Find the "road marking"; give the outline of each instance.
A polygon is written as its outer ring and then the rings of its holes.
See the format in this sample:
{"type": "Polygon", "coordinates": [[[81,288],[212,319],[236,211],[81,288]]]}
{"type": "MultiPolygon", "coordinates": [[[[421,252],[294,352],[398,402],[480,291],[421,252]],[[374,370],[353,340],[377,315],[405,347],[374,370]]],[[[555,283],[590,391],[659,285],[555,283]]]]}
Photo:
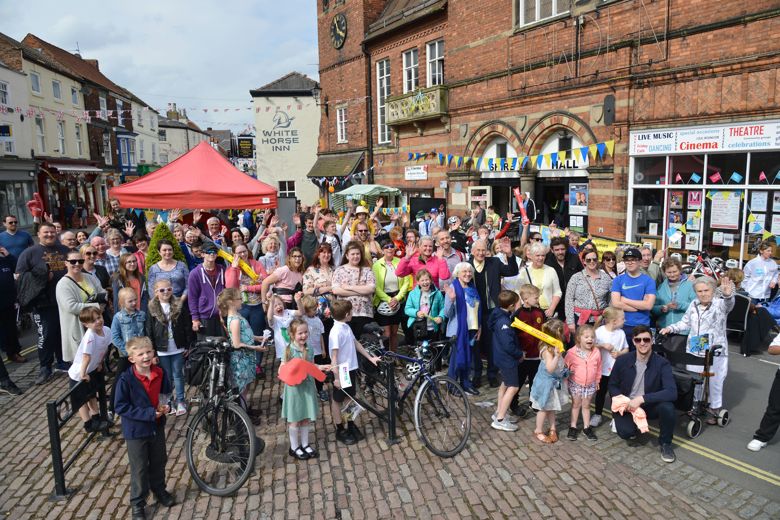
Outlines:
{"type": "MultiPolygon", "coordinates": [[[[37,350],[37,347],[34,345],[20,351],[20,355],[25,356],[37,350]]],[[[2,359],[5,364],[10,363],[9,359],[7,357],[3,357],[2,359]]]]}
{"type": "MultiPolygon", "coordinates": [[[[680,437],[681,436],[675,436],[674,442],[683,448],[741,472],[747,474],[776,486],[780,487],[780,475],[775,474],[733,458],[719,452],[680,437]]],[[[658,429],[651,427],[650,432],[653,436],[657,437],[661,434],[658,429]]],[[[604,410],[603,414],[612,417],[612,413],[604,410]]]]}

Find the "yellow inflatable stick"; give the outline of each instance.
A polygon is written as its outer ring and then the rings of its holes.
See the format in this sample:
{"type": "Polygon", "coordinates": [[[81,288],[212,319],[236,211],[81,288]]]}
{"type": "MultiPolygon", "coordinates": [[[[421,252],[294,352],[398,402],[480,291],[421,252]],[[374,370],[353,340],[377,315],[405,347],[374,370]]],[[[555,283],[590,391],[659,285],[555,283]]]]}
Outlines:
{"type": "MultiPolygon", "coordinates": [[[[252,267],[242,260],[239,261],[239,266],[243,272],[249,276],[253,281],[257,281],[259,279],[259,275],[252,269],[252,267]]],[[[217,255],[225,260],[228,264],[232,264],[234,258],[233,255],[220,248],[217,252],[217,255]]]]}
{"type": "Polygon", "coordinates": [[[560,353],[564,352],[564,344],[559,340],[521,321],[517,318],[515,318],[511,325],[511,326],[529,334],[550,345],[557,348],[560,353]]]}

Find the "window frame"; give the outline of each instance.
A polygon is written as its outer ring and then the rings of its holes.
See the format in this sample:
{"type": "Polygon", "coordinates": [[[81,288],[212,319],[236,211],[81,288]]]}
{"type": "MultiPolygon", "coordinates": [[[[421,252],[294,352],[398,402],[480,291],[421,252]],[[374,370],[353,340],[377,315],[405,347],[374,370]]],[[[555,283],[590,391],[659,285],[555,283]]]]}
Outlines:
{"type": "Polygon", "coordinates": [[[10,106],[10,102],[11,98],[10,93],[10,86],[8,82],[0,80],[0,104],[3,105],[10,106]],[[2,100],[3,95],[5,98],[5,100],[2,100]]]}
{"type": "Polygon", "coordinates": [[[426,43],[426,70],[427,74],[426,83],[427,87],[430,87],[444,84],[444,61],[445,57],[444,52],[444,38],[441,38],[434,41],[426,43]],[[431,52],[432,49],[436,50],[436,56],[432,57],[431,52]],[[439,55],[439,44],[441,44],[441,52],[439,55]],[[433,71],[434,65],[437,70],[433,71]],[[438,82],[434,81],[438,78],[438,82]]]}
{"type": "Polygon", "coordinates": [[[138,143],[138,154],[139,162],[145,162],[145,151],[144,140],[139,138],[138,143]]]}
{"type": "Polygon", "coordinates": [[[30,72],[31,90],[34,94],[42,95],[41,89],[40,74],[36,72],[30,72]],[[37,82],[37,91],[35,85],[37,82]]]}
{"type": "Polygon", "coordinates": [[[36,132],[36,146],[40,154],[45,154],[46,152],[45,120],[42,116],[36,116],[34,119],[34,125],[36,132]]]}
{"type": "Polygon", "coordinates": [[[137,164],[136,157],[136,148],[135,139],[127,139],[128,146],[128,150],[129,166],[133,166],[137,164]]]}
{"type": "Polygon", "coordinates": [[[82,136],[83,138],[81,126],[79,123],[75,123],[75,136],[76,150],[79,156],[83,156],[83,141],[82,136]]]}
{"type": "Polygon", "coordinates": [[[66,130],[64,121],[57,121],[57,136],[59,148],[59,153],[62,155],[66,155],[67,151],[66,142],[66,130]]]}
{"type": "Polygon", "coordinates": [[[116,106],[117,122],[117,126],[124,127],[124,119],[123,115],[124,107],[124,102],[119,99],[115,99],[116,106]]]}
{"type": "Polygon", "coordinates": [[[403,93],[413,92],[413,91],[419,88],[419,52],[418,48],[412,48],[402,53],[403,79],[403,93]],[[413,63],[410,63],[413,59],[413,63]]]}
{"type": "Polygon", "coordinates": [[[112,158],[111,137],[109,132],[103,132],[102,136],[103,148],[103,157],[105,165],[112,165],[112,158]]]}
{"type": "Polygon", "coordinates": [[[155,142],[151,142],[151,153],[152,155],[151,160],[152,164],[157,164],[157,147],[155,142]]]}
{"type": "Polygon", "coordinates": [[[13,124],[9,122],[2,122],[2,126],[9,126],[9,131],[10,137],[4,139],[0,147],[5,155],[6,154],[15,155],[15,142],[14,135],[13,124]]]}
{"type": "Polygon", "coordinates": [[[162,128],[158,128],[158,140],[161,142],[167,142],[167,132],[166,130],[162,128]]]}
{"type": "Polygon", "coordinates": [[[567,14],[571,12],[571,8],[558,12],[558,2],[561,0],[551,0],[552,15],[541,18],[540,16],[541,8],[541,0],[515,0],[516,18],[515,26],[519,28],[523,28],[548,21],[567,14]],[[531,21],[525,21],[525,6],[527,2],[534,2],[535,18],[531,21]]]}
{"type": "Polygon", "coordinates": [[[165,165],[169,163],[169,159],[167,151],[166,153],[161,152],[160,155],[160,165],[165,165]]]}
{"type": "Polygon", "coordinates": [[[279,183],[278,196],[289,197],[293,197],[297,198],[295,190],[295,180],[280,180],[279,183]]]}
{"type": "Polygon", "coordinates": [[[386,101],[391,94],[391,78],[390,59],[386,58],[376,62],[377,78],[377,144],[389,144],[391,141],[391,133],[390,128],[387,124],[386,101]]]}
{"type": "Polygon", "coordinates": [[[348,142],[347,129],[347,107],[343,106],[336,109],[336,115],[337,143],[341,144],[348,142]]]}
{"type": "Polygon", "coordinates": [[[107,120],[108,116],[107,101],[107,97],[104,93],[100,93],[99,98],[100,116],[102,120],[107,120]]]}
{"type": "Polygon", "coordinates": [[[52,87],[52,95],[55,100],[61,102],[63,101],[62,94],[62,84],[60,80],[53,79],[51,83],[52,87]]]}

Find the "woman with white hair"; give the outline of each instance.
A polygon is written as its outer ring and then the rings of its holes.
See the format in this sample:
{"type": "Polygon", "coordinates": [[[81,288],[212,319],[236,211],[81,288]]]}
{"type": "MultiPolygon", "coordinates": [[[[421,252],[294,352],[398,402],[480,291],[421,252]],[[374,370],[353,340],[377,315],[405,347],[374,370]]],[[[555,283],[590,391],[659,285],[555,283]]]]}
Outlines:
{"type": "MultiPolygon", "coordinates": [[[[733,283],[728,277],[721,277],[720,294],[716,294],[718,290],[717,282],[709,277],[699,277],[693,284],[697,299],[693,301],[680,321],[660,330],[660,334],[681,333],[688,333],[687,351],[692,354],[703,357],[708,350],[716,346],[721,349],[713,359],[711,371],[715,374],[709,380],[710,417],[706,420],[708,424],[716,424],[718,414],[722,405],[722,397],[723,387],[728,368],[728,343],[726,335],[726,319],[735,304],[733,283]]],[[[700,400],[702,385],[697,385],[695,398],[700,400]]],[[[701,366],[688,366],[687,370],[701,372],[701,366]]]]}
{"type": "Polygon", "coordinates": [[[278,267],[285,265],[286,261],[286,241],[275,234],[269,234],[262,242],[262,249],[263,255],[258,258],[258,262],[262,264],[266,271],[269,275],[278,267]]]}
{"type": "Polygon", "coordinates": [[[520,270],[519,275],[521,285],[527,283],[535,286],[541,291],[539,299],[539,306],[544,312],[547,318],[553,317],[556,308],[562,296],[562,292],[557,274],[554,268],[544,264],[547,251],[547,247],[540,242],[534,242],[529,248],[527,260],[531,261],[520,270]]]}
{"type": "Polygon", "coordinates": [[[474,268],[469,262],[460,262],[454,267],[452,285],[447,289],[444,308],[442,314],[448,318],[448,322],[446,331],[447,337],[454,338],[449,365],[448,375],[460,383],[466,393],[470,395],[479,395],[479,391],[475,388],[470,379],[469,372],[473,364],[474,356],[478,356],[477,343],[482,332],[481,327],[481,315],[483,311],[478,292],[473,282],[474,274],[474,268]]]}

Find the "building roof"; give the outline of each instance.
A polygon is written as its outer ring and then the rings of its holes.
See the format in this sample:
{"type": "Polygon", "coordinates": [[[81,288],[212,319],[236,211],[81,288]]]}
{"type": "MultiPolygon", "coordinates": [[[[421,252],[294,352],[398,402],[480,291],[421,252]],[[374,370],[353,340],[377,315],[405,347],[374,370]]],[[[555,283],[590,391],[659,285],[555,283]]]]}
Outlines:
{"type": "MultiPolygon", "coordinates": [[[[38,49],[25,44],[14,39],[0,32],[0,43],[7,45],[20,51],[23,58],[29,61],[37,63],[51,70],[77,80],[78,81],[83,81],[83,78],[76,72],[64,65],[46,55],[38,49]]],[[[10,69],[15,69],[12,63],[7,63],[10,69]]],[[[22,71],[21,66],[18,71],[22,71]]]]}
{"type": "Polygon", "coordinates": [[[329,177],[344,177],[354,172],[360,165],[363,158],[363,152],[352,152],[348,153],[343,153],[328,155],[320,155],[307,175],[308,178],[329,177]]]}
{"type": "Polygon", "coordinates": [[[302,73],[296,72],[291,72],[281,78],[250,91],[250,96],[255,97],[302,96],[311,95],[311,90],[320,85],[318,83],[302,73]]]}
{"type": "Polygon", "coordinates": [[[160,116],[158,122],[158,127],[169,128],[176,128],[194,131],[206,135],[210,135],[205,132],[199,128],[197,124],[190,120],[185,121],[175,120],[160,116]]]}
{"type": "Polygon", "coordinates": [[[436,13],[445,9],[447,4],[447,0],[389,0],[384,9],[377,20],[369,25],[364,41],[368,41],[393,31],[401,27],[416,21],[426,16],[436,13]]]}
{"type": "Polygon", "coordinates": [[[205,132],[215,139],[218,145],[224,149],[230,150],[231,146],[232,136],[232,132],[229,130],[221,130],[207,129],[205,132]]]}
{"type": "Polygon", "coordinates": [[[23,44],[35,49],[39,49],[41,53],[50,59],[73,71],[86,80],[124,97],[128,97],[128,92],[101,73],[96,60],[85,60],[81,56],[69,52],[53,45],[32,34],[27,34],[22,41],[23,44]]]}

